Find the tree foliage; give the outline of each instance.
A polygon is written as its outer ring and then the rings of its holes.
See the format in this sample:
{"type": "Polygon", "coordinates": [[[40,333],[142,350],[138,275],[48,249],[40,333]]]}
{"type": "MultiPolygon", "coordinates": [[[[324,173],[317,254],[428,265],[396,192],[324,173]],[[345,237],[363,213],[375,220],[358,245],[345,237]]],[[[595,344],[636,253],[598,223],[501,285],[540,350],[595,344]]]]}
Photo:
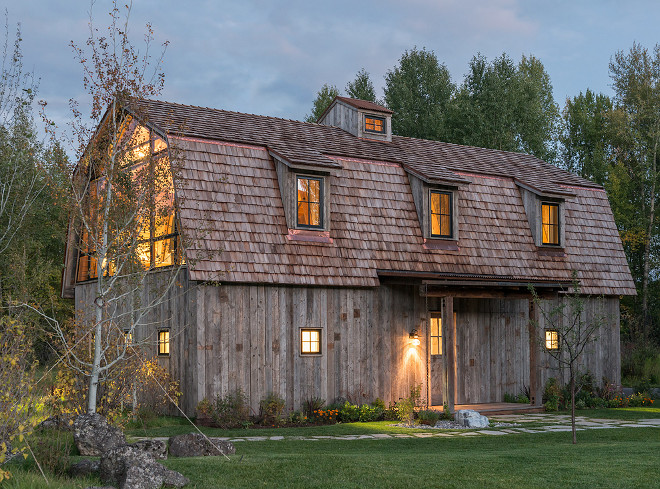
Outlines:
{"type": "Polygon", "coordinates": [[[312,112],[304,118],[306,122],[317,122],[325,110],[339,93],[338,89],[333,85],[324,84],[317,94],[317,96],[313,103],[312,112]]]}
{"type": "Polygon", "coordinates": [[[658,159],[660,151],[660,45],[656,45],[651,52],[636,42],[628,52],[618,51],[610,63],[610,73],[615,93],[613,110],[608,113],[609,133],[613,150],[613,163],[608,184],[615,216],[634,276],[640,290],[640,329],[644,338],[649,338],[653,328],[658,326],[658,318],[651,317],[651,310],[657,306],[658,298],[650,295],[652,275],[657,273],[659,262],[660,240],[658,234],[658,159]]]}
{"type": "Polygon", "coordinates": [[[372,102],[376,102],[376,95],[373,83],[370,78],[369,73],[363,68],[356,74],[356,78],[352,81],[347,83],[345,90],[347,94],[350,98],[358,99],[372,102]]]}
{"type": "Polygon", "coordinates": [[[405,51],[394,68],[388,71],[385,77],[384,98],[386,106],[394,112],[392,119],[392,132],[397,135],[434,140],[442,139],[445,128],[445,113],[455,88],[451,81],[449,72],[445,65],[439,63],[435,53],[422,49],[413,48],[409,51],[405,51]]]}
{"type": "Polygon", "coordinates": [[[517,66],[505,53],[491,62],[481,55],[474,56],[469,65],[469,70],[453,101],[447,127],[447,139],[452,142],[488,148],[529,153],[548,161],[554,161],[556,154],[556,140],[558,108],[554,101],[549,77],[538,58],[523,56],[517,66]]]}
{"type": "Polygon", "coordinates": [[[604,185],[607,179],[612,152],[608,131],[607,121],[608,115],[613,108],[611,99],[607,96],[602,94],[596,94],[587,88],[585,92],[566,100],[566,104],[562,112],[562,129],[560,137],[561,145],[561,165],[568,170],[594,182],[604,185]]]}

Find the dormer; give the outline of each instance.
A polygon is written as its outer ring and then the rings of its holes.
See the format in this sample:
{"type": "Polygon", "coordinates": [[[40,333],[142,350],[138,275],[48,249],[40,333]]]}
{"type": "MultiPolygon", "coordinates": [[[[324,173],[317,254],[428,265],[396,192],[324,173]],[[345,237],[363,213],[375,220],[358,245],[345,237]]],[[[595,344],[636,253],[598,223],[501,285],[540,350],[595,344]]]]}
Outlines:
{"type": "Polygon", "coordinates": [[[319,124],[338,127],[360,138],[391,142],[392,138],[391,119],[393,111],[372,102],[344,97],[336,96],[332,102],[318,120],[319,124]]]}

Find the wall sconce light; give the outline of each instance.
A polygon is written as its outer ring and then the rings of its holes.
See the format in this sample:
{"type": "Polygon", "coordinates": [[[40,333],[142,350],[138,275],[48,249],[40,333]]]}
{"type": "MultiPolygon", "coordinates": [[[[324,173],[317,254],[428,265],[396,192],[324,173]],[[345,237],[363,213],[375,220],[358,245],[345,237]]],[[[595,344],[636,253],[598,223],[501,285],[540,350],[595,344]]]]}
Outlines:
{"type": "Polygon", "coordinates": [[[414,345],[415,346],[419,346],[420,342],[419,335],[416,329],[413,329],[410,333],[409,335],[410,343],[414,345]]]}

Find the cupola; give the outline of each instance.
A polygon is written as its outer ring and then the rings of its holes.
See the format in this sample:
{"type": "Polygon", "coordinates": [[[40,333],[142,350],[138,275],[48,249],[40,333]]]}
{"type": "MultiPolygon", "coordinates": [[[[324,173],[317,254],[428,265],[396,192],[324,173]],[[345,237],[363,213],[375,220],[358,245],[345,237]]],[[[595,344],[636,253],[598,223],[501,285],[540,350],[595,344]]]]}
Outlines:
{"type": "Polygon", "coordinates": [[[391,142],[392,138],[391,121],[392,111],[375,103],[358,99],[336,96],[332,102],[318,120],[319,124],[338,127],[360,138],[391,142]]]}

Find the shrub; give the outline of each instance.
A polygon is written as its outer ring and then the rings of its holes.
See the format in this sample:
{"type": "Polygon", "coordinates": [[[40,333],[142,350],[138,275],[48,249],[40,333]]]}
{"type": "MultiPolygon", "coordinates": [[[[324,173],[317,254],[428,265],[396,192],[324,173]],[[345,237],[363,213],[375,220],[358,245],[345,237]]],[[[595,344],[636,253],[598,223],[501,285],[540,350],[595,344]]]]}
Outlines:
{"type": "Polygon", "coordinates": [[[364,404],[359,407],[359,422],[370,422],[377,421],[382,419],[383,412],[382,408],[364,404]]]}
{"type": "Polygon", "coordinates": [[[344,423],[349,422],[355,422],[359,421],[360,417],[360,409],[357,405],[351,404],[349,401],[345,401],[339,412],[338,416],[340,421],[344,423]]]}
{"type": "Polygon", "coordinates": [[[312,397],[307,399],[303,403],[303,412],[308,418],[312,418],[314,416],[314,412],[320,409],[322,409],[325,404],[325,400],[321,398],[317,397],[312,397]]]}
{"type": "Polygon", "coordinates": [[[418,412],[418,419],[420,423],[425,425],[434,426],[440,418],[440,413],[436,411],[432,410],[422,410],[418,412]]]}
{"type": "Polygon", "coordinates": [[[205,399],[200,402],[197,407],[198,416],[210,418],[215,426],[225,429],[241,427],[246,427],[249,422],[249,410],[247,405],[247,401],[242,389],[238,389],[224,396],[218,395],[212,402],[205,399]]]}
{"type": "Polygon", "coordinates": [[[450,410],[447,402],[446,402],[444,403],[443,404],[443,411],[440,418],[444,420],[451,420],[455,419],[453,414],[450,410]]]}
{"type": "Polygon", "coordinates": [[[287,422],[291,424],[305,424],[309,422],[309,421],[308,417],[303,414],[302,412],[298,411],[294,411],[289,414],[287,418],[287,422]]]}
{"type": "Polygon", "coordinates": [[[317,409],[314,413],[313,421],[318,423],[327,424],[332,424],[336,423],[339,413],[339,409],[317,409]]]}
{"type": "Polygon", "coordinates": [[[260,418],[262,423],[269,425],[280,424],[285,405],[285,400],[273,393],[270,393],[266,398],[260,401],[260,418]]]}
{"type": "Polygon", "coordinates": [[[547,411],[556,411],[559,409],[561,394],[561,390],[555,378],[551,376],[547,381],[545,386],[543,398],[545,409],[547,411]]]}

